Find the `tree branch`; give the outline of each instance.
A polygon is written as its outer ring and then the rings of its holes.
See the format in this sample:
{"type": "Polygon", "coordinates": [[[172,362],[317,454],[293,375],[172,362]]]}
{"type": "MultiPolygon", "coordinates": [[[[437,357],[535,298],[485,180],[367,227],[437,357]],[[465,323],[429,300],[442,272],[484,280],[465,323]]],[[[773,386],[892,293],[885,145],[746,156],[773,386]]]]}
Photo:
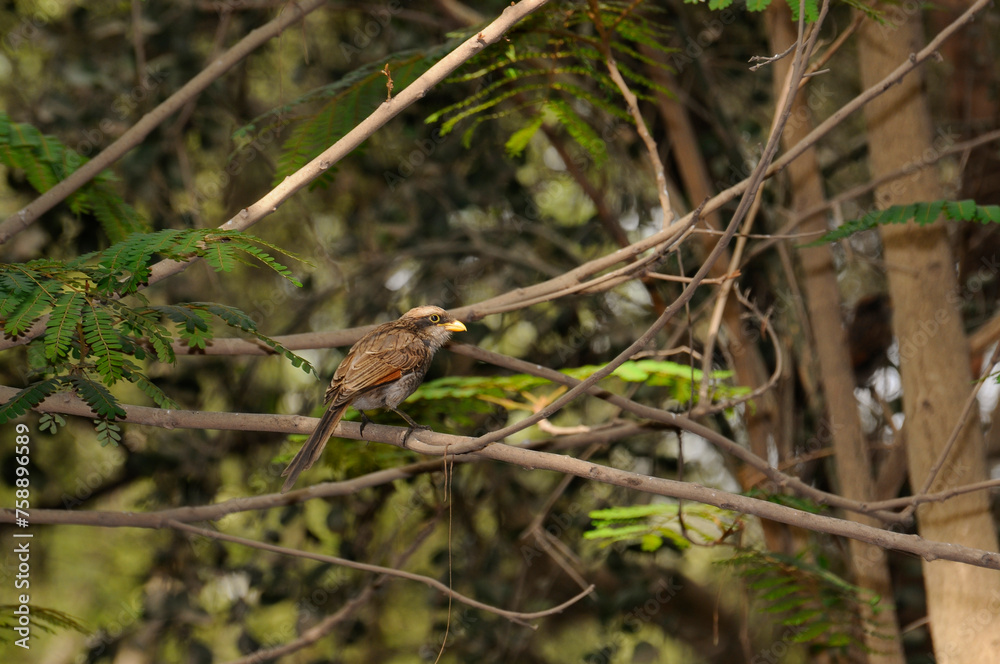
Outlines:
{"type": "MultiPolygon", "coordinates": [[[[867,542],[881,547],[915,554],[927,561],[948,560],[980,567],[1000,570],[1000,554],[881,529],[833,517],[806,512],[779,504],[690,483],[648,476],[562,455],[499,444],[491,444],[471,454],[474,458],[500,461],[532,470],[548,470],[652,494],[704,503],[725,509],[808,529],[867,542]]],[[[146,521],[147,515],[123,512],[103,512],[60,510],[31,510],[32,524],[63,524],[158,528],[185,525],[175,519],[163,519],[161,515],[146,521]]],[[[451,450],[469,443],[477,443],[477,439],[419,431],[410,436],[407,447],[432,454],[451,454],[451,450]]],[[[366,427],[367,440],[401,446],[406,429],[371,424],[366,427]]],[[[14,523],[16,511],[6,508],[0,511],[0,523],[14,523]]],[[[336,560],[319,554],[297,552],[293,555],[329,562],[336,560]]],[[[304,496],[322,491],[324,484],[300,490],[304,496]]],[[[243,543],[241,539],[226,535],[226,539],[243,543]]],[[[287,495],[284,504],[301,492],[287,495]]],[[[370,572],[384,569],[369,565],[370,572]]],[[[283,554],[295,550],[279,550],[283,554]]]]}
{"type": "Polygon", "coordinates": [[[594,588],[593,584],[577,595],[556,607],[536,612],[520,612],[501,609],[471,598],[450,588],[442,582],[427,576],[398,569],[365,563],[328,555],[284,547],[194,526],[177,521],[168,520],[163,525],[178,530],[188,532],[210,538],[234,543],[249,547],[295,557],[307,559],[378,574],[419,582],[443,594],[471,607],[498,615],[523,626],[533,628],[527,621],[544,617],[558,613],[592,592],[594,588]]]}
{"type": "MultiPolygon", "coordinates": [[[[225,230],[245,230],[272,213],[294,194],[311,183],[366,140],[380,128],[410,105],[425,96],[427,92],[477,53],[499,40],[514,24],[546,4],[548,0],[523,0],[506,8],[497,19],[432,66],[411,84],[381,105],[334,144],[251,205],[243,209],[218,228],[225,230]]],[[[146,287],[182,271],[199,259],[180,261],[165,259],[151,266],[146,287]]],[[[31,220],[63,199],[53,194],[53,201],[46,207],[38,206],[38,202],[66,182],[63,198],[98,173],[92,172],[83,180],[82,168],[31,204],[40,208],[31,220]]],[[[184,97],[164,111],[163,104],[145,117],[133,129],[142,125],[145,133],[137,134],[139,141],[170,113],[184,103],[184,97]],[[143,123],[156,113],[156,124],[143,123]]],[[[44,332],[47,316],[42,318],[16,340],[6,337],[0,338],[0,350],[27,343],[44,332]]],[[[29,206],[0,224],[0,242],[5,225],[20,231],[22,219],[30,218],[29,206]]],[[[198,92],[212,81],[203,81],[200,77],[210,71],[215,73],[214,65],[188,83],[182,91],[199,81],[198,92]]],[[[124,136],[86,165],[98,162],[113,147],[121,142],[124,136]]],[[[232,49],[231,53],[253,35],[265,28],[259,28],[232,49]]],[[[310,0],[305,6],[321,5],[323,0],[310,0]]],[[[126,151],[130,145],[112,155],[116,158],[126,151]]],[[[107,156],[101,163],[106,166],[113,160],[107,156]]],[[[171,99],[180,95],[180,90],[171,99]]]]}
{"type": "MultiPolygon", "coordinates": [[[[213,58],[206,68],[141,119],[99,154],[23,208],[9,217],[0,224],[0,244],[4,243],[89,181],[140,143],[158,126],[256,49],[325,4],[325,0],[301,0],[290,4],[272,21],[252,31],[220,57],[213,58]]],[[[140,27],[137,23],[133,28],[137,35],[140,27]]]]}

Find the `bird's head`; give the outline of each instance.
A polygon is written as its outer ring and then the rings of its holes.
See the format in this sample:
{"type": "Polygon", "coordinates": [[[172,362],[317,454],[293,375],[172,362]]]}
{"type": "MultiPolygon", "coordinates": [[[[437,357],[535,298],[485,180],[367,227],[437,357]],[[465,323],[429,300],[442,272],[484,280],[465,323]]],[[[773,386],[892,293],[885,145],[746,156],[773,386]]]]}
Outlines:
{"type": "Polygon", "coordinates": [[[436,306],[426,305],[411,309],[400,318],[400,322],[407,322],[413,325],[416,331],[427,339],[429,343],[436,348],[445,343],[453,332],[466,331],[466,326],[460,321],[451,316],[446,310],[436,306]]]}

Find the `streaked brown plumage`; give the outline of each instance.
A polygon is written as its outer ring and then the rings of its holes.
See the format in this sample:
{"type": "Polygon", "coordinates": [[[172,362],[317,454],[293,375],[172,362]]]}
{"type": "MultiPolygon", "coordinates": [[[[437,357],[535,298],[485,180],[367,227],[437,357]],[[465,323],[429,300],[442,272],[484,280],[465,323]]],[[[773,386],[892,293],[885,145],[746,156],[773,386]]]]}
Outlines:
{"type": "Polygon", "coordinates": [[[420,426],[396,407],[422,383],[435,352],[448,340],[452,332],[465,331],[466,327],[441,308],[434,306],[422,306],[410,310],[394,321],[376,327],[357,341],[335,371],[324,399],[329,405],[316,428],[282,474],[287,477],[281,491],[288,492],[301,472],[311,467],[320,456],[328,439],[350,405],[362,414],[362,433],[368,421],[364,411],[379,408],[389,409],[401,416],[411,426],[408,434],[420,426]]]}

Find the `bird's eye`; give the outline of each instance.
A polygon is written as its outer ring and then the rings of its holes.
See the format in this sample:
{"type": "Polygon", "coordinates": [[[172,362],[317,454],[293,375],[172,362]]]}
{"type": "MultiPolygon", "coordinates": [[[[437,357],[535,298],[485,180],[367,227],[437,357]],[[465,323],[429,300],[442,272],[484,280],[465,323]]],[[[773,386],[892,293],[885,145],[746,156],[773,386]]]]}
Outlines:
{"type": "Polygon", "coordinates": [[[437,314],[430,314],[432,315],[428,316],[428,320],[432,323],[436,324],[440,322],[441,320],[441,316],[437,314]]]}

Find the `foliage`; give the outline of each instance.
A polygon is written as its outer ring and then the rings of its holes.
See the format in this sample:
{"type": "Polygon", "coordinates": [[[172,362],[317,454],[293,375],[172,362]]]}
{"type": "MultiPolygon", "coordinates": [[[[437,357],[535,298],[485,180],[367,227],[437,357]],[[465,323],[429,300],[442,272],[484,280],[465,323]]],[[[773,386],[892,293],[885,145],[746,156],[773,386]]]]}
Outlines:
{"type": "MultiPolygon", "coordinates": [[[[44,193],[89,161],[70,149],[54,136],[44,135],[32,125],[12,122],[6,112],[0,111],[0,164],[24,173],[26,181],[39,193],[44,193]]],[[[112,242],[120,242],[132,233],[147,230],[147,225],[140,215],[116,193],[113,187],[115,177],[111,171],[104,170],[88,183],[78,189],[66,199],[70,208],[76,215],[91,214],[97,219],[112,242]]]]}
{"type": "Polygon", "coordinates": [[[603,113],[610,122],[632,122],[631,116],[621,107],[619,90],[604,67],[607,55],[614,57],[620,72],[638,98],[649,100],[655,92],[670,95],[670,91],[640,72],[642,66],[669,70],[668,65],[644,51],[666,55],[674,51],[665,45],[670,29],[658,20],[664,10],[645,4],[639,12],[639,3],[602,2],[598,3],[566,3],[557,11],[539,13],[522,22],[510,33],[505,49],[485,49],[466,65],[467,72],[448,79],[452,83],[475,83],[472,93],[430,115],[426,122],[441,122],[440,132],[447,135],[466,119],[472,121],[463,133],[463,143],[468,146],[477,127],[484,122],[512,117],[519,127],[506,142],[506,151],[511,157],[520,155],[532,137],[546,121],[561,127],[599,164],[606,158],[605,140],[592,124],[603,113]],[[599,34],[609,34],[605,44],[599,34]]]}
{"type": "MultiPolygon", "coordinates": [[[[124,380],[135,385],[159,406],[167,408],[177,406],[144,372],[143,363],[148,357],[167,364],[175,361],[174,343],[182,343],[193,349],[204,349],[214,336],[212,324],[215,319],[256,339],[308,372],[312,366],[278,343],[257,331],[254,321],[239,309],[214,303],[196,302],[152,306],[139,291],[148,281],[154,255],[180,261],[201,257],[217,271],[230,271],[237,264],[256,259],[296,285],[300,285],[287,269],[264,249],[281,250],[267,242],[238,231],[198,230],[167,230],[150,233],[135,233],[104,251],[88,254],[67,262],[39,259],[21,264],[0,264],[0,318],[5,336],[16,339],[28,333],[35,324],[44,323],[44,332],[29,345],[29,361],[36,379],[0,407],[0,423],[18,417],[57,391],[71,391],[83,399],[103,422],[98,424],[98,436],[103,444],[120,441],[120,430],[109,422],[124,416],[124,410],[108,388],[124,380]],[[134,306],[122,301],[126,296],[137,302],[134,306]],[[166,325],[173,322],[173,332],[166,325]]],[[[55,423],[47,420],[43,425],[54,429],[55,423]]]]}
{"type": "MultiPolygon", "coordinates": [[[[426,117],[428,123],[441,122],[440,135],[448,135],[464,120],[472,120],[462,137],[467,147],[477,126],[486,121],[514,117],[519,125],[505,145],[509,156],[518,156],[546,120],[562,127],[598,163],[606,157],[604,140],[588,118],[596,109],[620,122],[632,122],[631,116],[619,106],[619,92],[603,67],[605,46],[594,33],[593,16],[586,2],[564,4],[559,12],[541,12],[520,23],[506,37],[506,49],[486,49],[464,65],[467,72],[448,79],[451,85],[474,84],[474,90],[426,117]]],[[[334,83],[312,91],[255,119],[236,133],[238,139],[248,140],[263,127],[273,127],[298,122],[281,149],[275,183],[292,173],[347,133],[387,98],[387,71],[391,77],[396,94],[476,31],[454,32],[452,39],[432,49],[399,51],[376,63],[365,64],[334,83]],[[314,112],[295,117],[295,108],[315,102],[323,102],[314,112]]],[[[629,62],[667,69],[667,65],[641,52],[640,46],[665,55],[673,51],[664,46],[669,28],[637,11],[638,3],[599,2],[597,19],[614,37],[608,46],[618,62],[618,68],[640,99],[650,99],[653,91],[671,94],[629,62]]],[[[663,10],[645,5],[643,11],[658,18],[663,10]]],[[[329,172],[316,183],[329,182],[329,172]]]]}
{"type": "Polygon", "coordinates": [[[869,230],[882,225],[907,223],[911,220],[922,226],[932,223],[942,217],[951,221],[972,221],[980,223],[1000,223],[1000,205],[978,205],[974,200],[949,201],[945,199],[931,202],[921,202],[903,205],[895,205],[883,210],[874,210],[859,219],[850,221],[827,233],[817,240],[803,246],[810,247],[841,240],[863,231],[869,230]]]}
{"type": "Polygon", "coordinates": [[[693,541],[702,545],[720,543],[734,531],[741,528],[739,515],[710,505],[695,503],[656,503],[643,505],[619,506],[590,512],[593,529],[584,533],[584,539],[603,540],[609,543],[638,541],[643,552],[656,552],[666,544],[679,551],[689,549],[693,541]]]}
{"type": "MultiPolygon", "coordinates": [[[[820,2],[817,0],[806,0],[801,3],[797,0],[786,0],[791,11],[793,20],[798,21],[800,14],[800,9],[805,9],[806,23],[812,23],[818,19],[820,2]]],[[[767,9],[771,5],[771,0],[748,0],[746,4],[747,10],[753,12],[761,12],[767,9]]],[[[720,10],[728,8],[733,4],[733,0],[708,0],[708,7],[713,10],[720,10]]],[[[704,0],[684,0],[688,4],[699,4],[704,0]]]]}
{"type": "MultiPolygon", "coordinates": [[[[408,402],[439,400],[459,400],[462,405],[448,409],[461,411],[475,402],[486,402],[502,406],[508,410],[534,410],[558,397],[567,388],[559,386],[543,395],[535,394],[539,389],[551,385],[551,380],[528,374],[518,374],[506,376],[449,376],[425,383],[411,396],[408,402]],[[510,396],[520,397],[520,402],[510,396]]],[[[627,382],[667,388],[670,400],[685,404],[698,396],[698,386],[704,377],[702,372],[689,366],[666,361],[645,359],[625,362],[609,376],[627,382]]],[[[746,388],[718,384],[732,377],[731,371],[716,371],[711,374],[714,383],[713,398],[732,398],[747,393],[746,388]]],[[[565,374],[579,380],[585,379],[600,369],[600,365],[586,365],[562,370],[565,374]]]]}
{"type": "Polygon", "coordinates": [[[863,633],[875,630],[875,624],[866,624],[863,616],[875,614],[879,609],[880,597],[865,589],[848,582],[824,566],[808,563],[800,557],[792,557],[772,552],[744,549],[719,564],[735,569],[738,575],[745,579],[748,588],[766,612],[779,617],[780,623],[795,630],[788,640],[794,643],[807,643],[820,650],[845,650],[849,647],[864,647],[863,633]]]}
{"type": "MultiPolygon", "coordinates": [[[[794,630],[789,640],[794,643],[806,643],[822,651],[864,646],[863,630],[872,630],[875,626],[863,624],[861,605],[867,603],[873,612],[878,610],[879,597],[846,581],[826,568],[807,563],[800,558],[739,547],[733,555],[719,564],[735,568],[766,613],[775,614],[781,624],[794,630]]],[[[741,518],[729,511],[698,503],[656,503],[644,505],[619,506],[589,512],[593,528],[584,534],[585,539],[615,543],[638,544],[642,551],[652,553],[660,550],[664,545],[681,552],[688,550],[692,544],[713,545],[724,543],[730,534],[743,528],[741,518]]]]}
{"type": "MultiPolygon", "coordinates": [[[[60,629],[65,630],[73,630],[82,634],[87,634],[89,630],[77,619],[62,611],[43,606],[31,604],[30,611],[32,626],[51,634],[60,629]]],[[[13,629],[18,626],[18,621],[9,617],[14,615],[19,605],[6,604],[8,605],[0,605],[0,615],[4,616],[0,621],[0,642],[10,642],[16,633],[13,629]]]]}
{"type": "MultiPolygon", "coordinates": [[[[460,37],[425,51],[411,50],[391,54],[384,64],[368,63],[333,83],[314,90],[284,105],[258,117],[237,131],[234,138],[248,142],[264,128],[271,129],[297,122],[289,137],[284,142],[273,181],[277,183],[300,168],[351,130],[386,100],[388,79],[385,70],[390,74],[395,93],[407,86],[448,53],[468,35],[460,37]],[[303,114],[295,109],[319,102],[318,110],[303,114]]],[[[334,172],[330,170],[314,182],[312,187],[328,183],[334,172]]]]}

